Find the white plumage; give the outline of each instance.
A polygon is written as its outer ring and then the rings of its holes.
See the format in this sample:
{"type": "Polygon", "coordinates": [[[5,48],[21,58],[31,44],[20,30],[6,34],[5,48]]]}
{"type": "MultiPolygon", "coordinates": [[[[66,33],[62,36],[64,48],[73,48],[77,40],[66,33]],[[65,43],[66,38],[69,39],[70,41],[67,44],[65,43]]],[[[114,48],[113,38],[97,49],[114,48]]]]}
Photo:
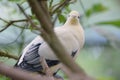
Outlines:
{"type": "MultiPolygon", "coordinates": [[[[18,62],[16,66],[27,70],[34,71],[40,70],[41,66],[39,62],[40,56],[43,56],[46,60],[50,60],[48,61],[47,62],[50,67],[54,66],[59,63],[59,61],[57,57],[55,55],[51,49],[47,44],[42,38],[41,36],[38,36],[27,46],[26,47],[23,51],[23,53],[18,62]],[[57,63],[53,62],[51,61],[58,61],[57,63]],[[35,70],[33,69],[32,68],[35,68],[35,70]],[[54,65],[51,65],[52,64],[54,65]],[[31,66],[32,64],[32,67],[31,66]]],[[[71,11],[68,18],[66,22],[63,26],[59,27],[56,27],[54,30],[66,50],[68,51],[69,55],[75,56],[74,55],[74,54],[77,55],[82,47],[83,47],[84,41],[84,33],[83,29],[80,24],[79,21],[79,16],[80,16],[78,12],[76,11],[71,11]]],[[[59,45],[58,46],[59,48],[59,45]]]]}

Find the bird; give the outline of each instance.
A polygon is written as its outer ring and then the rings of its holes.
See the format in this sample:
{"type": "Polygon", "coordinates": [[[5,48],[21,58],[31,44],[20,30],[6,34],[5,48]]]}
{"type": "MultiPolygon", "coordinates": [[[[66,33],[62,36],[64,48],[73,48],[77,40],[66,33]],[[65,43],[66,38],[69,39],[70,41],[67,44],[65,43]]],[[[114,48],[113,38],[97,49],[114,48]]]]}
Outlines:
{"type": "MultiPolygon", "coordinates": [[[[23,49],[22,54],[15,66],[15,67],[25,70],[33,72],[41,72],[43,69],[42,65],[40,63],[40,58],[43,57],[44,57],[47,64],[50,68],[54,67],[54,73],[58,71],[57,70],[60,68],[57,65],[61,63],[60,61],[54,53],[52,49],[48,46],[47,42],[39,35],[34,39],[23,49]],[[56,66],[58,67],[55,67],[56,66]]],[[[69,55],[70,55],[75,59],[80,52],[80,51],[84,44],[84,31],[82,26],[81,25],[79,20],[80,16],[79,12],[74,10],[72,10],[69,14],[66,21],[63,25],[59,27],[55,27],[54,29],[55,33],[69,55]]],[[[54,44],[53,42],[52,44],[54,44]]],[[[59,45],[58,46],[59,48],[59,45]]]]}

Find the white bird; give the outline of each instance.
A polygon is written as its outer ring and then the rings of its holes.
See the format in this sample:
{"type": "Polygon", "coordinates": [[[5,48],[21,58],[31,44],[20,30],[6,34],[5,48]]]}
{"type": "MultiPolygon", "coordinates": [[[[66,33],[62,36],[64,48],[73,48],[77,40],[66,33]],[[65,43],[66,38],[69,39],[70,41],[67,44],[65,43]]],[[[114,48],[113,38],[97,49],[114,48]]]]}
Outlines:
{"type": "MultiPolygon", "coordinates": [[[[47,63],[50,68],[55,66],[59,64],[60,62],[59,60],[51,49],[43,39],[41,36],[37,36],[31,43],[27,45],[23,51],[23,53],[16,65],[16,67],[18,67],[22,69],[24,69],[29,71],[38,72],[43,69],[40,63],[40,58],[41,56],[44,57],[47,63]]],[[[60,27],[56,27],[54,30],[57,36],[58,37],[62,44],[69,54],[70,55],[73,57],[77,57],[76,56],[79,52],[82,47],[83,47],[84,43],[84,31],[81,25],[80,26],[79,18],[80,16],[78,12],[76,11],[71,11],[67,19],[67,20],[64,25],[60,27]]],[[[57,69],[53,71],[55,72],[58,69],[60,68],[56,68],[57,69]]],[[[59,48],[59,45],[58,46],[59,48]]]]}

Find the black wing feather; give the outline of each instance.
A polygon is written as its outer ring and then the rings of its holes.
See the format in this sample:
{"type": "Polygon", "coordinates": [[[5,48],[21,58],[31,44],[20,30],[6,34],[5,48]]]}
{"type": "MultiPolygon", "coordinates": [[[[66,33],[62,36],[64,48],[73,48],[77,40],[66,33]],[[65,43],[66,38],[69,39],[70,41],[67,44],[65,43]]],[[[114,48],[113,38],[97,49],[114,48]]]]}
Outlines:
{"type": "MultiPolygon", "coordinates": [[[[38,50],[40,46],[41,44],[42,46],[42,43],[38,43],[38,44],[30,46],[30,47],[26,53],[24,57],[22,62],[18,65],[16,65],[16,67],[24,69],[30,71],[35,72],[39,72],[43,70],[42,65],[40,63],[40,55],[38,54],[38,50]]],[[[46,61],[49,67],[53,66],[59,63],[59,61],[57,60],[52,60],[46,59],[46,61]]]]}

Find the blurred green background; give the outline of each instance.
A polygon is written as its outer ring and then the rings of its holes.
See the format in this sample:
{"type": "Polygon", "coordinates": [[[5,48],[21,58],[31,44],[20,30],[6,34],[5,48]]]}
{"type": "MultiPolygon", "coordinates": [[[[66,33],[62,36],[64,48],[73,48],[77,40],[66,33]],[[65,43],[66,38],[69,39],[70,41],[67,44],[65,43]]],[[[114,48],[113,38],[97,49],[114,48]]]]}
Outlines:
{"type": "MultiPolygon", "coordinates": [[[[120,80],[120,32],[120,0],[76,0],[76,2],[68,6],[63,10],[62,14],[59,14],[58,18],[54,26],[58,26],[63,25],[63,24],[67,16],[65,15],[71,10],[76,10],[80,12],[82,17],[81,16],[80,21],[85,31],[85,45],[80,54],[76,60],[76,61],[89,75],[94,77],[98,80],[120,80]]],[[[8,52],[14,55],[18,56],[20,55],[23,48],[36,36],[37,36],[36,31],[32,30],[29,24],[28,24],[24,22],[19,22],[21,23],[15,23],[16,26],[11,25],[10,27],[0,33],[0,50],[8,52]],[[24,29],[24,28],[28,28],[29,29],[24,29]]],[[[21,4],[26,10],[25,10],[28,15],[32,15],[29,7],[25,0],[0,0],[0,29],[3,29],[7,23],[6,22],[1,19],[3,19],[9,22],[9,21],[14,20],[23,19],[25,18],[23,14],[20,11],[16,4],[17,3],[21,4]]],[[[16,62],[16,60],[3,57],[0,57],[0,62],[4,62],[6,64],[10,66],[13,66],[16,62]]],[[[9,79],[1,75],[0,76],[0,80],[9,80],[9,79]]],[[[53,0],[53,4],[55,4],[63,0],[53,0]]],[[[48,0],[48,4],[49,4],[51,0],[48,0]]],[[[37,21],[34,19],[36,23],[37,25],[37,21]]]]}

